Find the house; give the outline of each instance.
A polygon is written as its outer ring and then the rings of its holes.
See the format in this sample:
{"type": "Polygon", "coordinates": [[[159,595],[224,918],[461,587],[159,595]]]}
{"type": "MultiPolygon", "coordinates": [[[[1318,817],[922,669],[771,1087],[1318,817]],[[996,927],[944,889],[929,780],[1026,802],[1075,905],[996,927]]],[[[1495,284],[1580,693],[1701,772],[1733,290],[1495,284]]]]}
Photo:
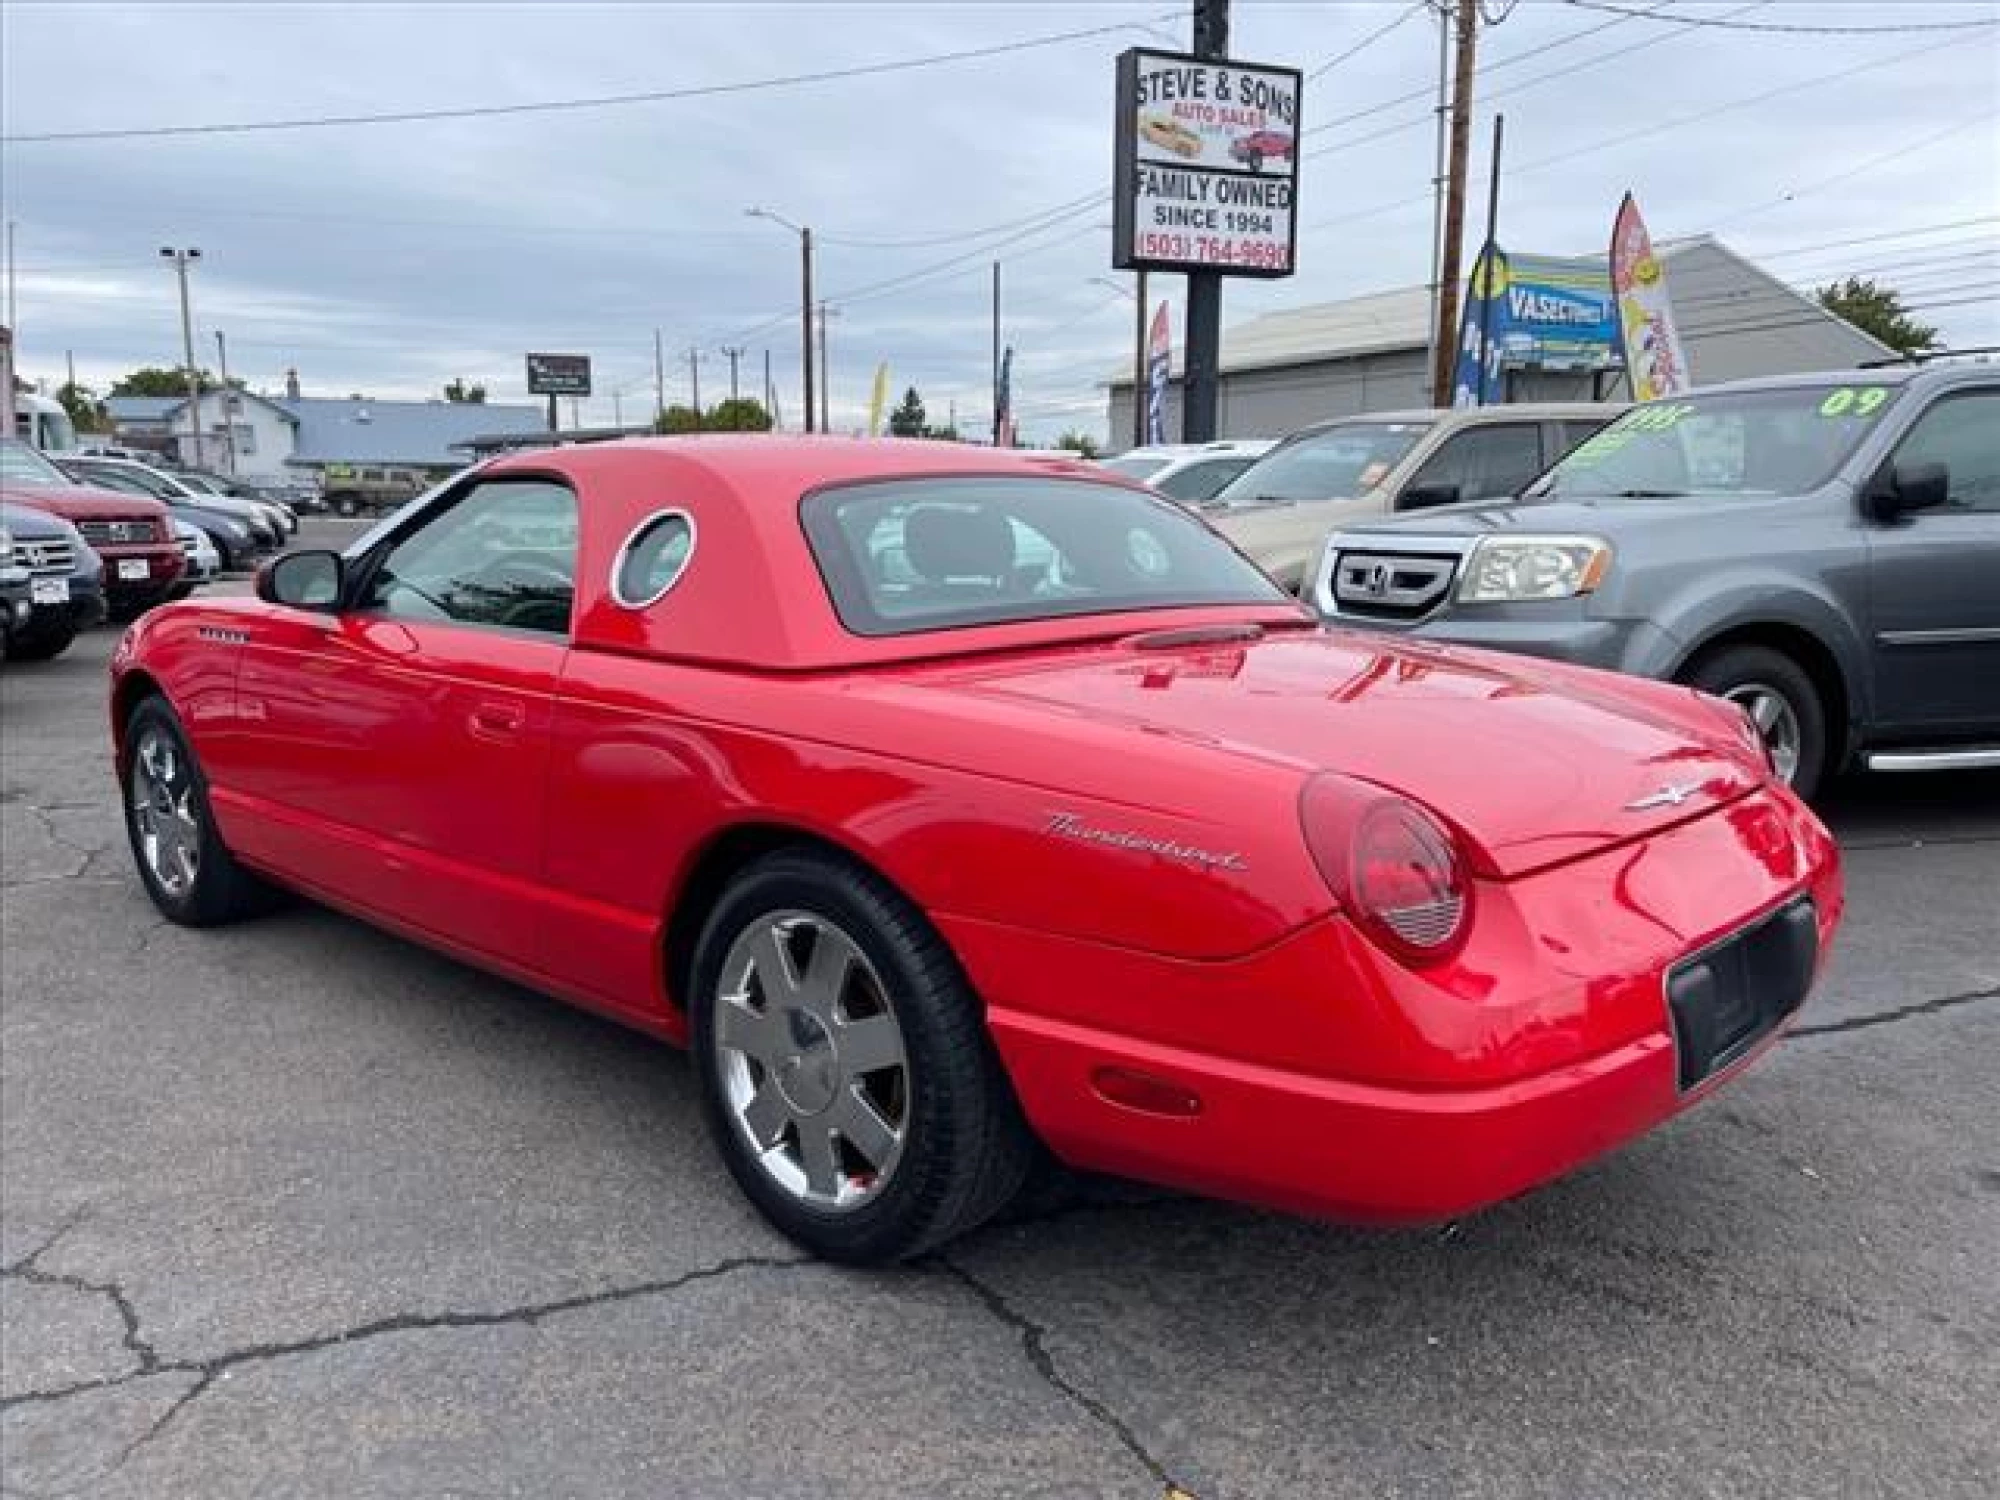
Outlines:
{"type": "MultiPolygon", "coordinates": [[[[1429,288],[1418,286],[1267,314],[1223,331],[1217,432],[1235,438],[1282,437],[1313,422],[1351,414],[1432,406],[1427,353],[1431,307],[1429,288]]],[[[1894,351],[1705,234],[1660,246],[1682,342],[1698,386],[1756,376],[1848,367],[1893,356],[1894,351]]],[[[1504,399],[1523,401],[1623,399],[1623,369],[1595,370],[1524,364],[1504,371],[1504,399]]],[[[1122,447],[1133,428],[1130,356],[1109,381],[1109,431],[1122,447]]],[[[1183,350],[1175,347],[1165,415],[1168,441],[1179,440],[1183,350]]]]}
{"type": "Polygon", "coordinates": [[[546,414],[540,405],[498,405],[425,401],[263,396],[244,391],[202,393],[196,411],[200,441],[189,429],[187,397],[111,397],[106,404],[119,443],[169,453],[183,463],[222,470],[230,468],[232,438],[234,471],[246,475],[293,476],[331,464],[376,464],[448,471],[463,467],[472,438],[503,434],[526,440],[546,431],[546,414]]]}

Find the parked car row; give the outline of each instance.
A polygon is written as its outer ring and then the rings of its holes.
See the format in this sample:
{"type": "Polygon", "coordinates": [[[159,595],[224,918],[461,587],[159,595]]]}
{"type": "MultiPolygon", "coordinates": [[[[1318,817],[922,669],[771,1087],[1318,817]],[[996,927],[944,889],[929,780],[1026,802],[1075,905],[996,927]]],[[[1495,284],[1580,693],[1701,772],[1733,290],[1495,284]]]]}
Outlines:
{"type": "MultiPolygon", "coordinates": [[[[1214,527],[1330,623],[1530,654],[1695,686],[1739,704],[1756,722],[1777,772],[1806,797],[1846,766],[1899,771],[2000,766],[2000,364],[1935,359],[1914,364],[1737,382],[1638,407],[1554,405],[1379,413],[1319,424],[1275,446],[1201,506],[1214,527]]],[[[1130,473],[1167,450],[1137,450],[1110,463],[1130,473]]]]}
{"type": "Polygon", "coordinates": [[[5,565],[4,592],[0,592],[0,614],[4,614],[6,657],[11,660],[47,660],[66,650],[77,634],[106,618],[129,619],[158,604],[188,596],[197,585],[219,575],[225,563],[203,522],[234,527],[232,557],[243,567],[270,549],[251,552],[248,527],[193,506],[170,506],[142,491],[95,486],[74,478],[26,442],[0,438],[0,514],[8,537],[0,556],[5,565]]]}

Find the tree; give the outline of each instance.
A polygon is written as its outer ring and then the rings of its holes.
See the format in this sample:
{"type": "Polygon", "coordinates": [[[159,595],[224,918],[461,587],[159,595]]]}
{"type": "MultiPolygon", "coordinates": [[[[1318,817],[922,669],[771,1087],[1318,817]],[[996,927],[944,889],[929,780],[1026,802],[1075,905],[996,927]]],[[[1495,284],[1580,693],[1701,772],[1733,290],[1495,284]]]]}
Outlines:
{"type": "Polygon", "coordinates": [[[748,397],[735,397],[719,402],[702,417],[703,429],[715,431],[756,432],[769,431],[774,424],[771,417],[759,400],[748,397]]]}
{"type": "Polygon", "coordinates": [[[1075,452],[1087,459],[1095,459],[1099,454],[1101,448],[1093,435],[1077,430],[1066,431],[1058,438],[1056,446],[1062,449],[1075,452]]]}
{"type": "Polygon", "coordinates": [[[110,426],[105,408],[90,388],[71,383],[66,383],[57,390],[55,398],[64,408],[77,432],[94,433],[108,431],[110,426]]]}
{"type": "Polygon", "coordinates": [[[918,390],[914,386],[907,389],[899,405],[888,416],[888,427],[891,435],[904,438],[916,438],[926,435],[926,410],[918,390]]]}
{"type": "MultiPolygon", "coordinates": [[[[115,382],[110,388],[110,396],[155,397],[180,397],[186,395],[188,386],[184,368],[142,367],[115,382]]],[[[219,383],[205,368],[196,371],[198,389],[204,392],[216,389],[219,383]]]]}
{"type": "Polygon", "coordinates": [[[693,408],[682,404],[675,404],[667,407],[655,423],[656,431],[663,434],[674,435],[698,432],[703,428],[702,418],[693,408]]]}
{"type": "Polygon", "coordinates": [[[461,378],[455,378],[443,387],[443,395],[447,402],[458,404],[484,404],[488,398],[485,386],[476,384],[469,385],[461,378]]]}
{"type": "Polygon", "coordinates": [[[1938,348],[1938,329],[1911,319],[1898,291],[1869,279],[1853,276],[1818,289],[1816,296],[1822,306],[1903,355],[1938,348]]]}

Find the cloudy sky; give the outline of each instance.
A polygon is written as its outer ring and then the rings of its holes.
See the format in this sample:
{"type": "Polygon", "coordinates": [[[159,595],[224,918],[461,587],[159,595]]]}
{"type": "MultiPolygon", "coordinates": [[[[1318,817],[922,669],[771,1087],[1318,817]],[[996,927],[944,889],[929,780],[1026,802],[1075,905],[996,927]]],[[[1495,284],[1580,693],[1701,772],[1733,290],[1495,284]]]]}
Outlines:
{"type": "MultiPolygon", "coordinates": [[[[668,400],[687,399],[693,346],[706,402],[728,387],[727,347],[742,347],[746,390],[758,389],[767,348],[788,419],[798,407],[797,239],[743,211],[759,203],[815,230],[830,323],[835,427],[859,422],[876,363],[970,427],[988,420],[990,262],[1003,262],[1004,338],[1017,348],[1017,403],[1028,438],[1104,423],[1103,377],[1130,349],[1131,302],[1108,264],[1112,57],[1126,46],[1185,44],[1187,1],[930,0],[926,3],[381,3],[101,4],[0,0],[0,207],[15,227],[21,372],[59,382],[66,350],[85,384],[181,358],[177,301],[160,245],[199,245],[194,308],[203,360],[226,331],[232,374],[272,389],[295,367],[308,393],[428,396],[455,375],[523,400],[525,349],[589,352],[598,383],[584,420],[641,417],[653,401],[653,330],[666,342],[668,400]],[[1015,49],[871,74],[671,99],[403,122],[40,141],[26,137],[537,104],[740,84],[1010,46],[1015,49]]],[[[1475,125],[1477,183],[1493,110],[1507,114],[1501,240],[1513,249],[1582,254],[1602,247],[1620,193],[1635,189],[1657,238],[1706,230],[1801,285],[1856,271],[1893,283],[1956,343],[2000,344],[2000,29],[1922,29],[2000,17],[2000,0],[1668,4],[1647,0],[1487,0],[1475,125]],[[1871,34],[1800,34],[1791,27],[1897,27],[1871,34]]],[[[1420,3],[1236,3],[1232,53],[1308,70],[1297,277],[1228,285],[1224,320],[1427,279],[1437,24],[1420,3]]]]}

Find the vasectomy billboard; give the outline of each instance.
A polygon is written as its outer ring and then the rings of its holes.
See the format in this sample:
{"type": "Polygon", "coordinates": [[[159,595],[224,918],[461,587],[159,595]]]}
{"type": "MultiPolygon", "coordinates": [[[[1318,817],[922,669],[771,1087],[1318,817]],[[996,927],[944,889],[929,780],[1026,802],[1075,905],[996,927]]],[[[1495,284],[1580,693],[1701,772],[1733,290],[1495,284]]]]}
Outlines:
{"type": "Polygon", "coordinates": [[[1561,371],[1597,371],[1620,364],[1619,314],[1604,260],[1509,253],[1490,245],[1481,254],[1470,279],[1461,328],[1454,391],[1455,405],[1473,405],[1502,398],[1500,372],[1511,367],[1561,371]],[[1488,357],[1483,387],[1479,371],[1482,317],[1488,357]]]}

